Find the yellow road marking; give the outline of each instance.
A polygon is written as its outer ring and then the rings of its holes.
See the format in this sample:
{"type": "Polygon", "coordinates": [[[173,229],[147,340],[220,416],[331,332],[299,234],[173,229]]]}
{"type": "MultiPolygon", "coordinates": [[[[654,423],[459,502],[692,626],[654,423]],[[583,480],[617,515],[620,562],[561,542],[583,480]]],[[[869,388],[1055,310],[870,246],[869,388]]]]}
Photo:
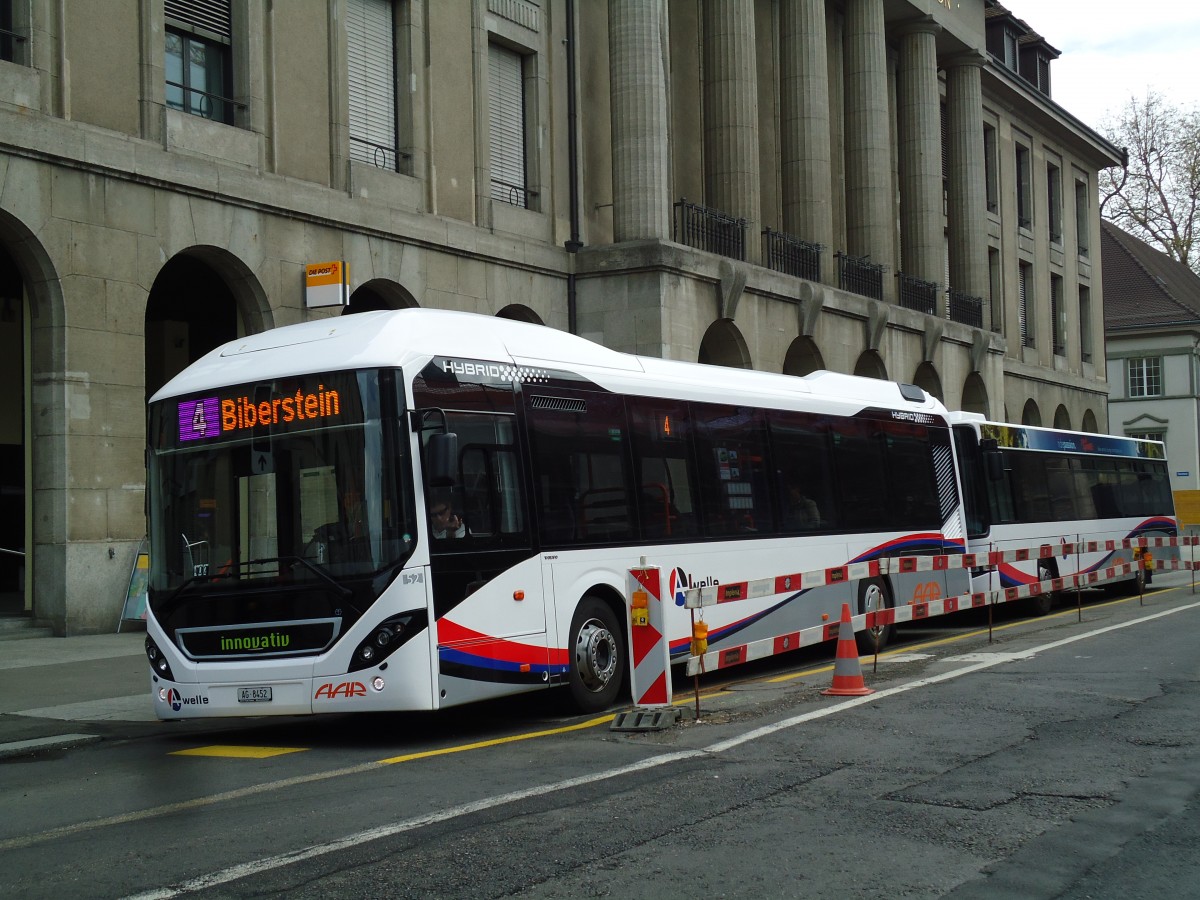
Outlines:
{"type": "Polygon", "coordinates": [[[305,751],[310,748],[273,747],[222,745],[213,745],[209,746],[172,751],[169,755],[234,758],[263,759],[293,753],[305,751]]]}

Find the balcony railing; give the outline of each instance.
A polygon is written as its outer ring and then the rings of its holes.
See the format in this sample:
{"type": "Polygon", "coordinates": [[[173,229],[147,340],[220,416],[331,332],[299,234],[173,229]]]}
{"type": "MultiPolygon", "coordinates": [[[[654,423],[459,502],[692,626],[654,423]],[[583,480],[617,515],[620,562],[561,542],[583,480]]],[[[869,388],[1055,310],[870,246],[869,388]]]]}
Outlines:
{"type": "Polygon", "coordinates": [[[950,320],[974,327],[983,328],[983,298],[969,294],[957,289],[951,289],[947,291],[948,297],[948,312],[950,320]]]}
{"type": "Polygon", "coordinates": [[[804,241],[782,232],[774,231],[768,227],[762,230],[763,259],[765,267],[797,277],[815,281],[820,281],[820,258],[823,247],[819,244],[804,241]]]}
{"type": "Polygon", "coordinates": [[[883,300],[883,276],[887,268],[884,264],[870,263],[868,257],[856,257],[840,252],[836,254],[838,261],[838,269],[839,287],[843,290],[879,300],[883,300]]]}
{"type": "Polygon", "coordinates": [[[367,140],[363,138],[351,135],[349,139],[351,159],[357,161],[373,165],[378,168],[393,171],[399,171],[401,162],[407,163],[411,158],[411,154],[403,151],[399,151],[393,146],[367,140]]]}
{"type": "Polygon", "coordinates": [[[746,250],[746,221],[686,200],[682,198],[674,204],[673,241],[701,250],[740,260],[745,260],[746,250]]]}
{"type": "Polygon", "coordinates": [[[929,315],[937,315],[938,283],[924,280],[901,272],[896,274],[898,280],[899,290],[898,298],[900,306],[929,315]]]}

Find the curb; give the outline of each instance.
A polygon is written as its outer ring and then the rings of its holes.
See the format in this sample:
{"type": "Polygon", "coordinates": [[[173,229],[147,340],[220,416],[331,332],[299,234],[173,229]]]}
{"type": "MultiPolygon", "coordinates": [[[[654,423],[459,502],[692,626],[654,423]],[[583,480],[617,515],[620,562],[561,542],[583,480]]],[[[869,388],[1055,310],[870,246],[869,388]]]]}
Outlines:
{"type": "Polygon", "coordinates": [[[32,755],[42,751],[67,749],[87,744],[98,742],[102,740],[101,735],[72,733],[41,738],[4,743],[0,743],[0,759],[32,755]]]}

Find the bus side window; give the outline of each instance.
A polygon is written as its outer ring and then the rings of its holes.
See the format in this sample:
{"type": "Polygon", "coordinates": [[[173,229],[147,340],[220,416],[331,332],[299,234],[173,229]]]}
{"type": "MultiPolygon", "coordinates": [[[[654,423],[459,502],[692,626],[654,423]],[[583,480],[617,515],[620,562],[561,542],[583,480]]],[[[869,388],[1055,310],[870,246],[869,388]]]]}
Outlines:
{"type": "Polygon", "coordinates": [[[769,411],[768,416],[770,428],[772,457],[776,470],[776,487],[781,531],[785,533],[802,533],[834,529],[838,526],[837,505],[834,499],[828,428],[816,415],[796,412],[769,411]]]}
{"type": "Polygon", "coordinates": [[[628,446],[623,398],[609,394],[554,390],[553,395],[530,392],[526,397],[526,423],[529,431],[532,468],[537,485],[536,505],[543,542],[605,543],[630,540],[633,520],[628,485],[628,446]],[[574,514],[574,525],[569,537],[561,519],[568,508],[574,514]]]}
{"type": "Polygon", "coordinates": [[[643,536],[648,540],[671,539],[693,536],[697,532],[693,485],[694,471],[692,457],[690,420],[686,402],[629,397],[628,404],[631,427],[631,439],[638,492],[638,510],[643,536]]]}
{"type": "Polygon", "coordinates": [[[767,468],[768,449],[763,411],[755,408],[693,403],[691,407],[695,432],[699,494],[703,509],[705,533],[709,535],[767,534],[775,531],[767,468]]]}

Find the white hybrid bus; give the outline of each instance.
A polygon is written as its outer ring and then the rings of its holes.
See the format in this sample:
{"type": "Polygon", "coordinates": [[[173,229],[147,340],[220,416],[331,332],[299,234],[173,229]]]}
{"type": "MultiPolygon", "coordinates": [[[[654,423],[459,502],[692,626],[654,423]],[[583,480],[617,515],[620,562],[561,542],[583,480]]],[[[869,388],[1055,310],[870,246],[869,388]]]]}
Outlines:
{"type": "MultiPolygon", "coordinates": [[[[819,372],[803,378],[630,356],[550,328],[463,313],[404,310],[367,313],[285,327],[226,344],[194,363],[154,395],[149,408],[148,482],[151,554],[146,641],[156,714],[162,718],[381,710],[428,710],[557,685],[566,687],[580,710],[600,710],[615,702],[626,671],[624,579],[641,557],[662,567],[672,659],[689,654],[690,615],[683,605],[686,588],[807,571],[893,555],[962,553],[968,536],[947,411],[916,386],[819,372]]],[[[970,573],[962,570],[905,574],[783,593],[706,610],[711,650],[836,622],[844,601],[857,612],[967,592],[970,573]]],[[[891,627],[862,634],[865,642],[884,643],[891,627]]]]}
{"type": "MultiPolygon", "coordinates": [[[[974,553],[1032,547],[1074,545],[1083,540],[1101,545],[1095,550],[1004,564],[975,574],[973,591],[993,590],[1088,573],[1133,560],[1135,551],[1121,546],[1128,539],[1178,536],[1164,445],[1160,442],[985,421],[983,416],[961,412],[949,413],[962,480],[970,551],[974,553]],[[1113,550],[1104,549],[1108,541],[1116,542],[1113,550]]],[[[1149,571],[1138,568],[1133,576],[1113,582],[1112,589],[1139,592],[1149,571]]],[[[1032,612],[1048,614],[1057,598],[1055,592],[1044,592],[1029,599],[1032,612]]],[[[1178,549],[1167,546],[1150,552],[1163,559],[1178,557],[1178,549]]]]}

